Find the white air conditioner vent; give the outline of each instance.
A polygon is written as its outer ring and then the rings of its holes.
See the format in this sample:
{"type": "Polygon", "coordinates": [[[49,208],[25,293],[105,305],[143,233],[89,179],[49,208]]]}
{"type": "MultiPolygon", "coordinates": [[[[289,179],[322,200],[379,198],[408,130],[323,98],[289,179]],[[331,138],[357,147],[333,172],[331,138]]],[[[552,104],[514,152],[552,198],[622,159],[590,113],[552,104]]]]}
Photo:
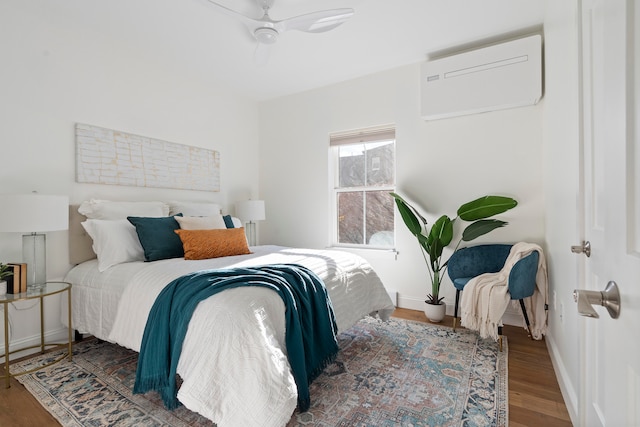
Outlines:
{"type": "Polygon", "coordinates": [[[542,97],[542,40],[540,34],[519,39],[426,62],[422,67],[421,96],[422,115],[424,119],[431,120],[490,111],[536,104],[542,97]]]}

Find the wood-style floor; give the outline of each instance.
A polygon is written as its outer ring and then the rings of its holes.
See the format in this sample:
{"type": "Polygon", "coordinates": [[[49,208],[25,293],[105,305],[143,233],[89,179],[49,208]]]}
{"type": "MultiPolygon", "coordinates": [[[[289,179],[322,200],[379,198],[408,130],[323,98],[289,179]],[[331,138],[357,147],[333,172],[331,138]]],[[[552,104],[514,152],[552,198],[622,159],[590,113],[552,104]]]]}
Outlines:
{"type": "MultiPolygon", "coordinates": [[[[552,427],[572,425],[558,385],[545,342],[530,340],[522,327],[505,326],[503,332],[508,338],[509,427],[536,426],[552,427]]],[[[6,389],[0,385],[0,426],[13,427],[47,427],[60,425],[35,399],[18,381],[12,378],[10,388],[6,389]]],[[[398,308],[393,316],[412,320],[428,322],[422,312],[398,308]]],[[[451,326],[453,320],[449,316],[441,323],[445,326],[451,326]]]]}

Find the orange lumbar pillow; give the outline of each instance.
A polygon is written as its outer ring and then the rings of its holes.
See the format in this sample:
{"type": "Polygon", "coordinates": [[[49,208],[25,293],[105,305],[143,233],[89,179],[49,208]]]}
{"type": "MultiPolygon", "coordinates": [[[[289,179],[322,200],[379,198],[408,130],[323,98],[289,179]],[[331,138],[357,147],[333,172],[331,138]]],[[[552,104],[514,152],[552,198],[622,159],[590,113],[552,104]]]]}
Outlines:
{"type": "Polygon", "coordinates": [[[244,228],[235,228],[231,229],[186,230],[178,229],[174,230],[179,236],[183,244],[184,252],[184,258],[187,260],[195,260],[237,255],[250,254],[244,230],[244,228]]]}

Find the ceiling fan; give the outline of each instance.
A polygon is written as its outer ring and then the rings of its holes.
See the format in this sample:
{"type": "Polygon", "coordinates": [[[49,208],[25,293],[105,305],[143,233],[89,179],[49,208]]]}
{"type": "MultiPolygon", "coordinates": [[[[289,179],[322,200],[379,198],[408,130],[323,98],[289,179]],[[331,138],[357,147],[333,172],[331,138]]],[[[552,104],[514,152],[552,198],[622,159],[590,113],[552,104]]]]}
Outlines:
{"type": "Polygon", "coordinates": [[[262,17],[258,18],[249,17],[226,7],[212,0],[207,0],[222,12],[240,20],[248,29],[257,42],[254,58],[258,63],[264,63],[267,59],[269,45],[274,44],[284,31],[295,30],[312,33],[319,33],[328,31],[337,27],[354,15],[354,10],[350,8],[341,8],[314,12],[278,21],[274,20],[269,16],[269,12],[275,0],[255,0],[262,11],[262,17]]]}

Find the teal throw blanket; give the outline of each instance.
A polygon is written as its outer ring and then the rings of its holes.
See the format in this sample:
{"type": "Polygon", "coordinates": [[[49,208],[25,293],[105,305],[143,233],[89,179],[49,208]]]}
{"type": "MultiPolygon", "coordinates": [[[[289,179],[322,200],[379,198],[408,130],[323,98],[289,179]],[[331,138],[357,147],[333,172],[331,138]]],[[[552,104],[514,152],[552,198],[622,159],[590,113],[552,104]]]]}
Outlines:
{"type": "Polygon", "coordinates": [[[179,358],[190,319],[199,302],[221,291],[242,286],[257,286],[270,288],[279,294],[285,304],[286,333],[285,338],[288,358],[298,390],[298,408],[304,412],[310,407],[309,385],[335,357],[338,351],[336,322],[330,300],[323,282],[316,274],[303,266],[290,264],[280,264],[249,268],[206,270],[188,274],[169,283],[158,296],[148,317],[139,354],[134,393],[144,393],[154,389],[160,393],[167,408],[172,409],[178,407],[176,373],[179,358]]]}

